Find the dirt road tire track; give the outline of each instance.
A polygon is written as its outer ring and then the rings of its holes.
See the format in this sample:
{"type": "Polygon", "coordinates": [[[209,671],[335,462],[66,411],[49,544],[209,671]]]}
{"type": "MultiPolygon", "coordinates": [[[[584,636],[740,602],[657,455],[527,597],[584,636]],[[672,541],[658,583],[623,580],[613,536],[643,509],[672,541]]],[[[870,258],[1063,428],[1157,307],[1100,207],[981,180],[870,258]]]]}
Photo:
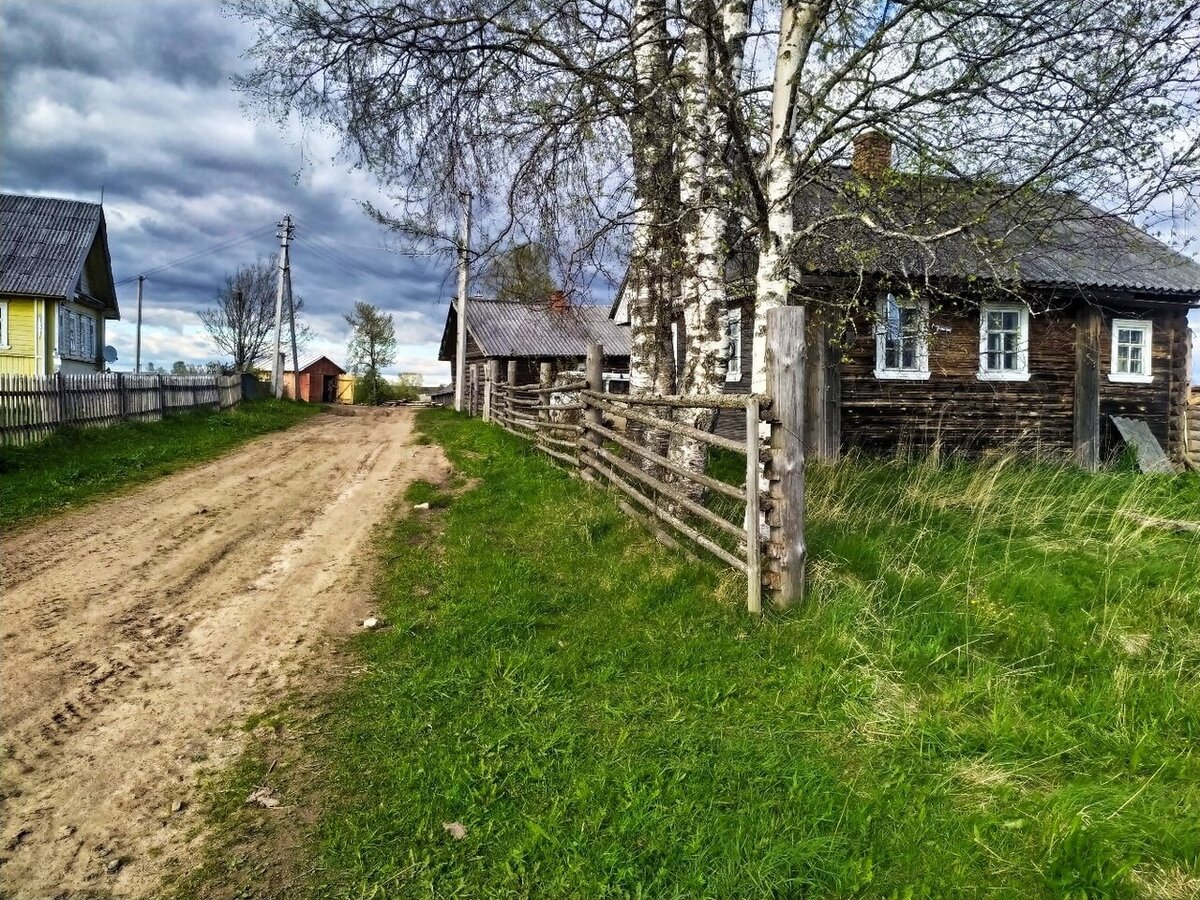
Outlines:
{"type": "Polygon", "coordinates": [[[373,610],[365,579],[367,538],[408,482],[443,479],[447,466],[437,446],[414,444],[411,412],[361,411],[353,416],[324,414],[288,431],[256,441],[223,458],[3,538],[0,591],[3,756],[0,760],[0,887],[11,897],[149,896],[167,865],[185,864],[194,853],[196,819],[187,801],[199,771],[233,759],[242,744],[235,726],[285,688],[303,665],[310,664],[373,610]]]}

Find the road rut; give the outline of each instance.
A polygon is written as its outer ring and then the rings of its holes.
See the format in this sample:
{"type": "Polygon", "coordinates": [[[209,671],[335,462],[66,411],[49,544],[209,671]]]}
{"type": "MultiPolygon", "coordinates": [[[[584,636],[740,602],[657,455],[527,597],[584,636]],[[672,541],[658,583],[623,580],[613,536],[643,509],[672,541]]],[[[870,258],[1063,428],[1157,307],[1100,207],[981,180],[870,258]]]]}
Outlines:
{"type": "Polygon", "coordinates": [[[0,673],[2,677],[0,787],[4,810],[0,841],[0,885],[13,897],[145,896],[153,892],[167,866],[185,864],[194,853],[196,818],[188,801],[200,770],[231,760],[242,746],[238,726],[249,713],[280,694],[302,668],[316,661],[373,609],[365,580],[367,537],[406,485],[416,479],[442,481],[447,467],[438,447],[414,443],[411,412],[383,410],[321,415],[289,431],[255,441],[225,457],[7,537],[3,540],[0,673]]]}

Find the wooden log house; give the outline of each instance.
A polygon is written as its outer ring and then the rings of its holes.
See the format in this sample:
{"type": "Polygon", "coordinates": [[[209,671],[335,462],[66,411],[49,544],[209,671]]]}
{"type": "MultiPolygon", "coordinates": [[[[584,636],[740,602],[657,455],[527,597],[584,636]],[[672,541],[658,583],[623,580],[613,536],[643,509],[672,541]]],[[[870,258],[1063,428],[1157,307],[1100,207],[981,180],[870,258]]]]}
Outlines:
{"type": "MultiPolygon", "coordinates": [[[[1200,266],[1145,233],[1067,194],[1009,198],[992,206],[987,188],[949,179],[910,179],[890,169],[891,142],[875,133],[859,137],[854,163],[839,174],[844,183],[808,185],[797,198],[797,225],[853,207],[854,185],[885,183],[892,193],[888,201],[897,221],[972,222],[956,236],[930,246],[881,240],[864,227],[826,229],[797,248],[792,302],[809,308],[804,439],[809,454],[830,459],[847,449],[958,452],[1012,451],[1047,457],[1073,457],[1089,470],[1120,452],[1120,440],[1110,416],[1142,418],[1171,457],[1184,457],[1193,337],[1186,316],[1200,304],[1200,266]]],[[[731,267],[726,392],[749,393],[752,364],[754,258],[745,255],[731,267]]],[[[745,427],[738,417],[719,414],[713,427],[734,437],[745,427]]],[[[676,321],[677,364],[683,372],[686,338],[681,314],[676,321]]],[[[628,323],[624,297],[619,294],[610,310],[615,322],[628,323]]]]}
{"type": "MultiPolygon", "coordinates": [[[[604,370],[610,378],[618,380],[629,373],[629,331],[613,322],[603,307],[568,303],[563,295],[556,293],[544,305],[470,297],[467,305],[466,396],[472,409],[482,408],[482,393],[489,365],[499,380],[507,381],[511,370],[518,385],[537,383],[545,377],[545,366],[553,373],[582,370],[589,343],[600,343],[605,349],[604,370]]],[[[440,346],[439,359],[450,362],[453,380],[458,378],[455,358],[455,340],[458,320],[456,304],[451,301],[440,346]]]]}

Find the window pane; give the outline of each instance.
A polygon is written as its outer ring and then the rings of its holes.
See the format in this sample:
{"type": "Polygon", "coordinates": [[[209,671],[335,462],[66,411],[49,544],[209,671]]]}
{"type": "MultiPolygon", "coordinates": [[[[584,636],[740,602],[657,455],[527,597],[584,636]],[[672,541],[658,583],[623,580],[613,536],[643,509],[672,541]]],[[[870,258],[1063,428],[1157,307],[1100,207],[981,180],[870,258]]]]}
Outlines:
{"type": "Polygon", "coordinates": [[[989,332],[994,331],[1000,331],[1003,327],[1003,314],[998,312],[989,312],[987,315],[987,329],[989,332]]]}
{"type": "Polygon", "coordinates": [[[1142,347],[1134,345],[1129,348],[1129,362],[1128,371],[1135,374],[1142,374],[1143,370],[1142,363],[1143,358],[1142,353],[1142,347]]]}
{"type": "Polygon", "coordinates": [[[1015,312],[1007,311],[1002,314],[1003,318],[1003,329],[1006,331],[1016,331],[1019,326],[1019,314],[1015,312]]]}

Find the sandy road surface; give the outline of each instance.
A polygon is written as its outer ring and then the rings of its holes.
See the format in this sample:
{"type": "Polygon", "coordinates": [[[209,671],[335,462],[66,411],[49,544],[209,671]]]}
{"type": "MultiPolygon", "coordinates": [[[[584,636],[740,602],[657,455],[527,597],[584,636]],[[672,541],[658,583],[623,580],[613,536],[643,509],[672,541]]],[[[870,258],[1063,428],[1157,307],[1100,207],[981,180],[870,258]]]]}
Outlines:
{"type": "Polygon", "coordinates": [[[440,480],[446,467],[438,447],[413,444],[411,413],[379,411],[351,416],[324,414],[291,430],[256,441],[226,457],[3,539],[1,618],[2,822],[0,826],[1,893],[17,897],[134,896],[151,894],[170,859],[188,859],[197,819],[188,802],[199,770],[230,759],[240,747],[238,726],[249,712],[269,701],[305,663],[318,658],[326,638],[350,632],[371,608],[363,583],[362,555],[371,529],[410,480],[440,480]]]}

